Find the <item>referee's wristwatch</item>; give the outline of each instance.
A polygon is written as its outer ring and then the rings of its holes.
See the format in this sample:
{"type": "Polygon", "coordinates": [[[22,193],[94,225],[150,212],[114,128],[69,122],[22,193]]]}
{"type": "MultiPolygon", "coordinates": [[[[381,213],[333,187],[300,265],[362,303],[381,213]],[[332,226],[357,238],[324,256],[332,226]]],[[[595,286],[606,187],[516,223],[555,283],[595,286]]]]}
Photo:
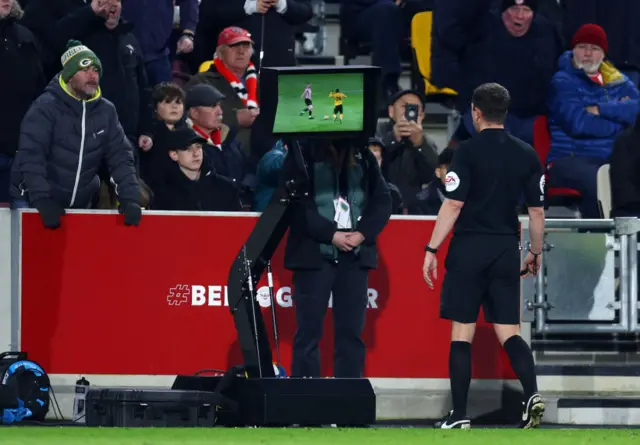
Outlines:
{"type": "Polygon", "coordinates": [[[429,246],[429,244],[428,243],[425,247],[425,251],[430,253],[435,254],[437,253],[437,248],[433,248],[429,246]]]}

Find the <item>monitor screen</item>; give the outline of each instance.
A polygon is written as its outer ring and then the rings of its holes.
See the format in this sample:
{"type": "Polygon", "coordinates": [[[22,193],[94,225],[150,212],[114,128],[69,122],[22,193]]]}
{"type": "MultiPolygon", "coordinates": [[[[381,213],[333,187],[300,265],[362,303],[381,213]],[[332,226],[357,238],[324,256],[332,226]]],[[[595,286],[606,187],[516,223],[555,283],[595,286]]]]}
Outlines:
{"type": "Polygon", "coordinates": [[[375,134],[378,116],[377,106],[380,76],[380,67],[350,65],[344,66],[266,67],[260,71],[260,113],[261,125],[271,129],[274,136],[287,139],[295,138],[314,139],[332,138],[339,139],[368,138],[375,134]]]}
{"type": "Polygon", "coordinates": [[[363,131],[364,109],[364,74],[360,72],[328,72],[323,73],[304,74],[300,73],[292,74],[279,74],[278,79],[278,91],[277,106],[273,128],[274,133],[352,132],[363,131]]]}

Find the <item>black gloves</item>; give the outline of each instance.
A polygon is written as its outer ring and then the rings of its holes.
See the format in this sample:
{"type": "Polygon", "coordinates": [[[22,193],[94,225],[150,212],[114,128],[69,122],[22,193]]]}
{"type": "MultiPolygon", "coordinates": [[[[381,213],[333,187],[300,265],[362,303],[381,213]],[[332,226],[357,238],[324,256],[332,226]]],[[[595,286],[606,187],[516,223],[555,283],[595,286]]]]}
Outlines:
{"type": "Polygon", "coordinates": [[[66,214],[65,209],[52,199],[43,199],[32,203],[39,213],[45,228],[52,229],[56,229],[60,227],[60,217],[66,214]]]}
{"type": "Polygon", "coordinates": [[[138,226],[140,222],[142,214],[141,213],[141,208],[139,204],[134,202],[128,201],[130,202],[121,202],[118,209],[120,213],[124,215],[124,222],[125,226],[138,226]]]}
{"type": "MultiPolygon", "coordinates": [[[[35,207],[39,213],[45,228],[56,229],[60,227],[60,217],[66,214],[65,209],[52,199],[43,199],[33,203],[33,207],[35,207]]],[[[141,208],[139,204],[134,202],[122,202],[119,207],[119,212],[124,215],[124,224],[127,226],[138,226],[141,219],[141,208]]]]}

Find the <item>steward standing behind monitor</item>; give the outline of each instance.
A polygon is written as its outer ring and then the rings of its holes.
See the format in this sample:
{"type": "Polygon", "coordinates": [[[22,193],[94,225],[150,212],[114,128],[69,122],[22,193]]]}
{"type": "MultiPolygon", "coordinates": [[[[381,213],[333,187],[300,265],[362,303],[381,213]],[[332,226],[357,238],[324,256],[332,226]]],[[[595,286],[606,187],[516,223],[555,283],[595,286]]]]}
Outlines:
{"type": "MultiPolygon", "coordinates": [[[[375,158],[366,146],[347,140],[322,140],[305,150],[303,154],[309,177],[309,192],[296,204],[285,251],[285,267],[293,271],[293,299],[295,303],[297,327],[293,342],[292,377],[320,377],[321,372],[318,345],[322,335],[324,320],[331,295],[334,324],[334,377],[359,378],[364,374],[365,346],[361,338],[368,300],[368,271],[377,267],[377,255],[376,238],[389,221],[391,210],[390,195],[375,158]]],[[[294,168],[293,156],[288,156],[284,165],[285,172],[294,168]]]]}
{"type": "Polygon", "coordinates": [[[529,347],[520,335],[520,234],[517,208],[520,197],[524,193],[529,212],[531,245],[524,261],[525,274],[537,274],[540,264],[544,227],[544,175],[539,159],[531,146],[505,132],[504,125],[510,101],[509,92],[499,84],[483,84],[474,91],[471,110],[477,134],[461,144],[455,153],[445,181],[446,198],[441,207],[431,239],[427,245],[423,269],[425,280],[431,289],[437,276],[437,260],[435,254],[453,227],[454,232],[445,263],[446,272],[441,295],[440,318],[452,320],[449,368],[453,407],[449,415],[435,426],[443,429],[470,428],[470,421],[466,416],[467,397],[471,378],[471,344],[479,311],[482,305],[486,321],[493,324],[496,333],[524,390],[525,405],[520,428],[532,428],[538,426],[544,410],[544,401],[538,393],[533,357],[529,347]]]}

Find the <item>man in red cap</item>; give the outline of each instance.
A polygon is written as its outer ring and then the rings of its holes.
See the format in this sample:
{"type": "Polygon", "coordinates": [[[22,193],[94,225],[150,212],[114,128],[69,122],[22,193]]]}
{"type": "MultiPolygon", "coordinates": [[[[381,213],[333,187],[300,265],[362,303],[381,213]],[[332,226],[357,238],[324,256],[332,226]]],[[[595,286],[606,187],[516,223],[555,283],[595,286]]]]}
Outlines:
{"type": "Polygon", "coordinates": [[[254,50],[254,44],[251,34],[245,29],[238,27],[227,27],[219,35],[213,63],[208,71],[193,76],[186,86],[186,90],[196,84],[205,83],[213,86],[225,96],[226,100],[221,103],[226,124],[236,133],[236,137],[247,156],[251,156],[251,128],[256,118],[259,114],[259,106],[257,94],[258,85],[257,70],[251,60],[254,50]]]}
{"type": "Polygon", "coordinates": [[[553,187],[570,188],[581,193],[580,211],[583,218],[600,218],[600,213],[597,201],[597,171],[603,164],[608,163],[616,136],[626,128],[634,123],[638,109],[640,96],[637,87],[607,59],[608,41],[606,33],[599,25],[585,24],[578,29],[571,42],[571,50],[564,53],[559,60],[559,70],[553,77],[548,104],[551,136],[551,148],[546,161],[549,174],[549,185],[553,187]]]}
{"type": "Polygon", "coordinates": [[[261,55],[264,57],[261,66],[296,66],[295,43],[296,28],[310,20],[313,16],[310,0],[201,0],[198,24],[196,30],[195,47],[194,52],[198,59],[198,63],[208,60],[213,52],[213,45],[222,29],[231,26],[237,26],[245,29],[251,33],[257,49],[252,61],[257,65],[261,55]]]}
{"type": "MultiPolygon", "coordinates": [[[[194,54],[198,64],[210,59],[214,52],[213,47],[222,30],[231,26],[243,28],[251,34],[255,49],[251,60],[258,67],[296,66],[295,37],[296,29],[311,19],[313,15],[310,0],[201,0],[199,20],[196,32],[194,54]]],[[[259,158],[270,150],[276,141],[272,134],[272,129],[263,118],[257,117],[251,126],[251,155],[256,164],[259,158]]]]}

